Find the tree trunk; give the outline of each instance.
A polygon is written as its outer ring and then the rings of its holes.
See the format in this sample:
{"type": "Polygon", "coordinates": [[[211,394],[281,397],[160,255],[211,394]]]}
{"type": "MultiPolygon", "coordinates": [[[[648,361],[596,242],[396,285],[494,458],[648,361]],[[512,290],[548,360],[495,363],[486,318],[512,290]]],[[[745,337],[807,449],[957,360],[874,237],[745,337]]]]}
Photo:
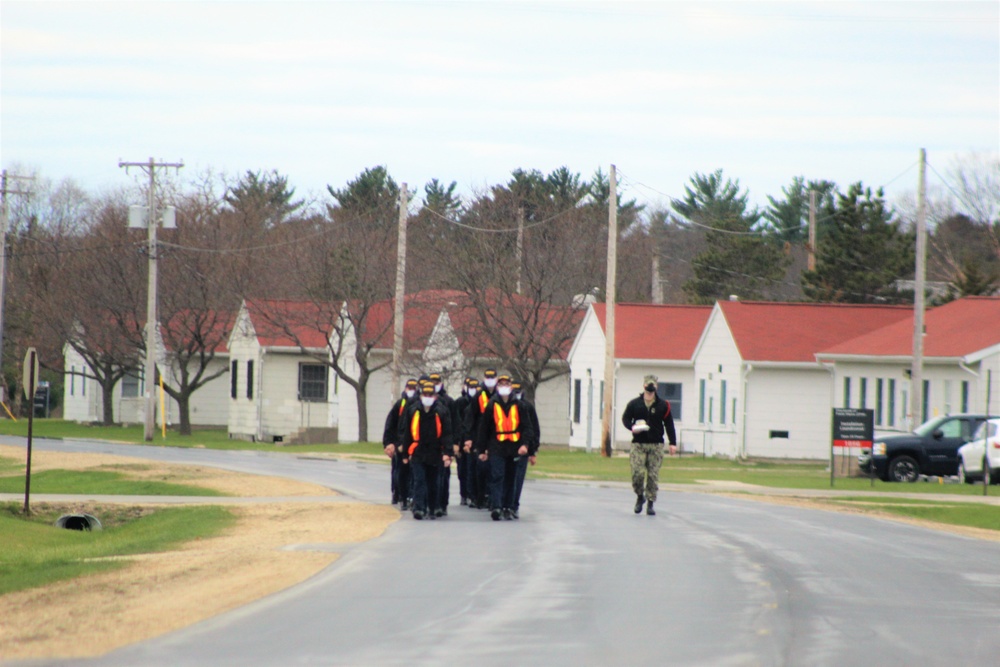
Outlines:
{"type": "Polygon", "coordinates": [[[110,426],[114,424],[113,411],[113,396],[114,382],[101,383],[102,403],[103,412],[102,419],[102,425],[106,426],[110,426]]]}
{"type": "Polygon", "coordinates": [[[368,442],[367,408],[367,401],[366,384],[359,384],[357,391],[358,419],[359,419],[359,442],[368,442]]]}
{"type": "Polygon", "coordinates": [[[177,401],[179,413],[179,434],[183,436],[188,436],[192,435],[192,431],[190,417],[190,393],[186,392],[182,392],[175,400],[177,401]]]}

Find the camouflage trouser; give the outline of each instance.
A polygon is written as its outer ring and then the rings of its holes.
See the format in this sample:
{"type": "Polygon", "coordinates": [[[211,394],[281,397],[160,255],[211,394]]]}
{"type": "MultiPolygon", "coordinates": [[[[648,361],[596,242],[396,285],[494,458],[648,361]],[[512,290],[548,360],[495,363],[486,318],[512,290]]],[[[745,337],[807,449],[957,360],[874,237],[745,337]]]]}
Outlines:
{"type": "Polygon", "coordinates": [[[630,462],[633,488],[636,495],[644,495],[648,501],[655,502],[657,497],[659,471],[663,458],[663,445],[659,443],[631,443],[630,462]]]}

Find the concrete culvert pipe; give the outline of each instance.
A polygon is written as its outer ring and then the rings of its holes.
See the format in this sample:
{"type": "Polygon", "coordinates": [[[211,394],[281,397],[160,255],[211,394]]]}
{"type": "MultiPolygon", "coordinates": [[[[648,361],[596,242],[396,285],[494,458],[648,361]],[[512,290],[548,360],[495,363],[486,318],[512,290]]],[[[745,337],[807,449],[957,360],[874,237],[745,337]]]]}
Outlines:
{"type": "Polygon", "coordinates": [[[85,531],[102,530],[102,525],[98,518],[89,514],[71,514],[59,517],[55,524],[58,527],[73,530],[85,531]]]}

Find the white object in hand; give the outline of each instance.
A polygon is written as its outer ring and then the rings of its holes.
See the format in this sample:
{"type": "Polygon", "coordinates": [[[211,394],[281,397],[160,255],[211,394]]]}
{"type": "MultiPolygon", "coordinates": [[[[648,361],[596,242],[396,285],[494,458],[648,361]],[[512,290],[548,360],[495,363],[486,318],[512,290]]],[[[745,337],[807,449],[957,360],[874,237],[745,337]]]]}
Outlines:
{"type": "Polygon", "coordinates": [[[647,431],[649,430],[649,427],[645,421],[640,419],[635,421],[632,428],[632,433],[637,433],[647,431]]]}

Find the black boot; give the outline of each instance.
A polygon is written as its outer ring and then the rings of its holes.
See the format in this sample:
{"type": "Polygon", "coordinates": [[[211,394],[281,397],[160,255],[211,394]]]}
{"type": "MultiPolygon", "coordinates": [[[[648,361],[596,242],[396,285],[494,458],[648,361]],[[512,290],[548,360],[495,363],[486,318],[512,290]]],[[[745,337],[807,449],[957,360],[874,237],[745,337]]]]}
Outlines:
{"type": "Polygon", "coordinates": [[[650,516],[655,516],[656,513],[654,509],[654,502],[650,500],[647,504],[646,509],[646,514],[650,516]]]}
{"type": "Polygon", "coordinates": [[[638,514],[641,513],[645,500],[643,495],[638,495],[636,503],[634,509],[634,513],[638,514]]]}

